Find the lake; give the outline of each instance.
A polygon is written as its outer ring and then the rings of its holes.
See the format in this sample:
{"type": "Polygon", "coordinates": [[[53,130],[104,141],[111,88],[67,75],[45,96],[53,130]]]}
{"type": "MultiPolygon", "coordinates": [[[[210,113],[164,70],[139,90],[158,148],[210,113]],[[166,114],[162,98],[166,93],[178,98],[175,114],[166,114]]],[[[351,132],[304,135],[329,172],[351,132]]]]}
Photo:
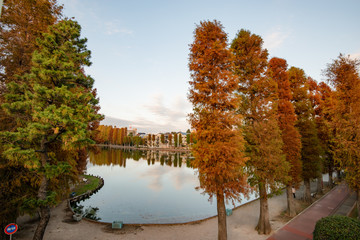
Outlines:
{"type": "MultiPolygon", "coordinates": [[[[208,201],[208,195],[205,195],[195,189],[199,185],[199,181],[194,169],[190,167],[189,153],[179,153],[169,152],[128,150],[109,148],[104,148],[99,154],[90,153],[87,165],[87,174],[98,175],[104,179],[104,186],[95,194],[88,199],[80,202],[77,207],[87,214],[89,218],[103,222],[123,221],[125,223],[143,224],[152,223],[156,224],[173,223],[181,223],[203,219],[216,215],[216,198],[213,203],[208,201]]],[[[242,199],[242,204],[255,198],[252,194],[250,200],[242,199]]],[[[229,204],[226,208],[233,208],[233,204],[229,204]]],[[[236,206],[241,205],[237,201],[236,206]]]]}

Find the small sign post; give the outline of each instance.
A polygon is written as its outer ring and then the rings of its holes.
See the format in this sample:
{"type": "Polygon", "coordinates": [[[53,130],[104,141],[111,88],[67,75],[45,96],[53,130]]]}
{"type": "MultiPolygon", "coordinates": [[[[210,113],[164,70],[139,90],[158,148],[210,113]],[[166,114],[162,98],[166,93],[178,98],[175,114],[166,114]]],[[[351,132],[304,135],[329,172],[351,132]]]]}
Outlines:
{"type": "Polygon", "coordinates": [[[18,229],[18,225],[14,223],[11,223],[7,225],[4,230],[5,234],[10,235],[10,240],[12,239],[12,234],[14,234],[18,229]]]}

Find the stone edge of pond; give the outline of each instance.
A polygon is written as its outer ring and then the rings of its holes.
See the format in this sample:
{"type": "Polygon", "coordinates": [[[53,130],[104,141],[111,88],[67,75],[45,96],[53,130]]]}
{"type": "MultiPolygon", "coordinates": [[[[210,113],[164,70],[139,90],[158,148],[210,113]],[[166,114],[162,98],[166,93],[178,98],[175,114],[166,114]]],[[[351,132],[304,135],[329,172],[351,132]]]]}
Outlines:
{"type": "Polygon", "coordinates": [[[88,191],[82,194],[68,199],[67,202],[68,207],[73,214],[75,214],[75,213],[71,206],[71,203],[76,202],[87,199],[88,198],[99,190],[104,186],[104,179],[102,177],[98,176],[96,176],[89,174],[89,176],[95,177],[99,179],[100,180],[98,186],[94,189],[90,191],[88,191]]]}
{"type": "MultiPolygon", "coordinates": [[[[169,226],[188,225],[192,225],[199,224],[203,222],[217,217],[217,215],[213,215],[215,216],[208,217],[203,219],[197,220],[181,223],[124,223],[124,226],[134,226],[132,227],[141,226],[169,226]]],[[[104,225],[109,226],[113,224],[109,222],[101,222],[94,220],[86,218],[81,219],[83,220],[100,225],[104,225]]],[[[250,204],[258,200],[260,198],[256,198],[252,200],[234,208],[232,208],[232,210],[236,210],[242,207],[250,204]]],[[[74,214],[74,212],[70,205],[70,200],[69,198],[68,205],[68,206],[72,213],[74,214]]],[[[100,177],[99,177],[99,178],[103,179],[100,177]]],[[[97,177],[99,176],[94,176],[97,177]]]]}

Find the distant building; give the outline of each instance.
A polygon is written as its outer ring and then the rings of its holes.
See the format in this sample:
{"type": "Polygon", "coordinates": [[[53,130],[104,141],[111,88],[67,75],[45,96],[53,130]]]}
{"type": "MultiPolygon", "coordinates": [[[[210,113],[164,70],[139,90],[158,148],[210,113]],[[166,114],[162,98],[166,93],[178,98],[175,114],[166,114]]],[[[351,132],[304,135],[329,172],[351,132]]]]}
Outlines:
{"type": "Polygon", "coordinates": [[[130,136],[131,135],[132,136],[136,136],[137,134],[137,129],[136,128],[132,128],[132,127],[131,125],[127,131],[127,135],[130,136]]]}
{"type": "Polygon", "coordinates": [[[138,135],[137,136],[141,137],[142,138],[146,137],[146,133],[140,132],[136,134],[138,135]]]}

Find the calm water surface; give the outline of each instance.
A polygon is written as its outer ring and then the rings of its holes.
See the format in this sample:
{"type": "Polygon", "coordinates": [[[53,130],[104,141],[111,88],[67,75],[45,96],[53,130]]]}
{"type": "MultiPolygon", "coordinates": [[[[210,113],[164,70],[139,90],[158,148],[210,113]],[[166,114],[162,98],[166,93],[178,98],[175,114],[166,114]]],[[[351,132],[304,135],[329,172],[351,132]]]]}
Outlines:
{"type": "MultiPolygon", "coordinates": [[[[78,205],[85,212],[90,213],[91,218],[103,222],[111,222],[118,220],[128,223],[180,223],[202,219],[216,215],[216,200],[212,204],[208,200],[208,195],[204,195],[199,191],[194,188],[200,185],[194,169],[190,168],[188,158],[188,154],[150,151],[136,151],[116,149],[104,149],[98,154],[91,153],[87,166],[87,173],[101,176],[104,180],[105,184],[98,192],[85,201],[81,201],[78,205]]],[[[242,204],[251,200],[255,197],[253,195],[250,200],[244,199],[242,204]]],[[[232,208],[234,207],[231,203],[227,208],[232,208]]],[[[241,203],[236,203],[237,207],[241,203]]]]}

